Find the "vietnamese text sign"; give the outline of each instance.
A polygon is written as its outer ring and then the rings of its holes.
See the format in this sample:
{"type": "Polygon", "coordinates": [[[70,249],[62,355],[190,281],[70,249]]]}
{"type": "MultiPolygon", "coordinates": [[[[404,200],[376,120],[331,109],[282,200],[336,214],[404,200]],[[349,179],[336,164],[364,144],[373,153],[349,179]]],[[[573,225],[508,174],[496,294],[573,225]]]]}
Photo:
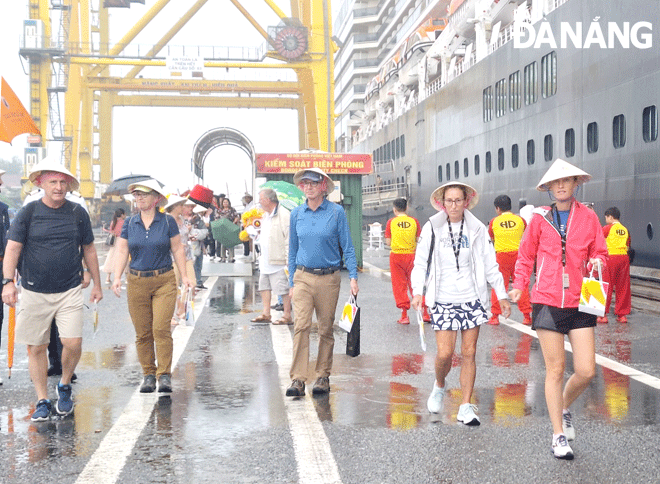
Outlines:
{"type": "Polygon", "coordinates": [[[166,59],[166,66],[170,72],[171,75],[180,75],[183,73],[196,77],[204,72],[204,59],[200,57],[168,56],[166,59]]]}
{"type": "Polygon", "coordinates": [[[372,173],[372,154],[324,153],[291,153],[285,154],[261,153],[256,155],[256,161],[257,173],[265,174],[270,173],[294,173],[302,169],[315,168],[319,168],[329,175],[334,174],[367,174],[372,173]]]}

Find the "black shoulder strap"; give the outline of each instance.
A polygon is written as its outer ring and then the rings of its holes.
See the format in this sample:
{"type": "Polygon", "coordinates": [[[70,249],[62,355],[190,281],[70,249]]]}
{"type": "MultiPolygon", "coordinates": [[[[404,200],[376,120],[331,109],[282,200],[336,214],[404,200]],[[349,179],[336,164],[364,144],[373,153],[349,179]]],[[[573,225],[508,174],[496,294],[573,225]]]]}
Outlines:
{"type": "Polygon", "coordinates": [[[432,260],[432,256],[434,249],[435,235],[432,223],[431,228],[432,234],[429,253],[427,261],[427,268],[425,278],[425,282],[423,290],[423,296],[426,296],[428,278],[429,278],[432,260]]]}

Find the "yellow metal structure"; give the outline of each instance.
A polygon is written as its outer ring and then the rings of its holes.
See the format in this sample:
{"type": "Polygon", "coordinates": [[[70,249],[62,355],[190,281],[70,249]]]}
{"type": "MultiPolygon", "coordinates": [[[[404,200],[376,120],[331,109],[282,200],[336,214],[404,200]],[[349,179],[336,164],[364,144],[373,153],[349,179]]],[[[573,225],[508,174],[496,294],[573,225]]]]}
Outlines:
{"type": "Polygon", "coordinates": [[[245,80],[232,82],[203,79],[177,79],[166,75],[148,79],[136,77],[145,66],[166,66],[159,53],[190,19],[199,13],[208,0],[157,0],[115,45],[109,46],[109,13],[102,0],[29,0],[30,19],[42,20],[47,39],[51,37],[51,9],[59,8],[66,35],[63,52],[30,53],[31,112],[43,134],[48,132],[48,94],[51,88],[51,70],[56,63],[66,63],[69,72],[65,98],[64,130],[70,134],[70,153],[65,153],[64,160],[69,169],[80,177],[82,195],[86,198],[98,198],[97,183],[107,184],[112,180],[112,107],[117,106],[156,106],[296,109],[299,114],[300,149],[310,148],[334,152],[334,90],[333,57],[336,47],[331,38],[330,0],[290,0],[291,16],[287,17],[274,0],[262,0],[281,19],[281,26],[306,27],[307,39],[305,52],[293,59],[284,57],[289,53],[276,50],[273,37],[254,18],[240,0],[224,0],[239,11],[266,40],[269,46],[265,56],[270,62],[232,61],[204,58],[204,68],[244,69],[248,68],[293,69],[297,75],[297,82],[245,80]],[[139,57],[130,57],[125,53],[133,41],[170,2],[188,5],[188,10],[162,36],[147,53],[139,57]],[[124,77],[110,77],[110,66],[134,66],[124,77]],[[99,41],[92,42],[92,35],[99,41]]]}

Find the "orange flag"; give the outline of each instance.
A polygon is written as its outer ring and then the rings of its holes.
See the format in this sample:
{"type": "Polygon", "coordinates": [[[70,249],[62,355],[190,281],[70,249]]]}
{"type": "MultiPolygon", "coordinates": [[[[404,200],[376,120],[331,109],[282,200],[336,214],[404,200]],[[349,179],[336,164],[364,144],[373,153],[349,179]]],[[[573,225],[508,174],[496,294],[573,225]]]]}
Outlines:
{"type": "Polygon", "coordinates": [[[24,133],[36,134],[41,135],[41,134],[31,117],[16,95],[3,78],[1,78],[0,121],[0,140],[10,143],[17,136],[24,133]]]}

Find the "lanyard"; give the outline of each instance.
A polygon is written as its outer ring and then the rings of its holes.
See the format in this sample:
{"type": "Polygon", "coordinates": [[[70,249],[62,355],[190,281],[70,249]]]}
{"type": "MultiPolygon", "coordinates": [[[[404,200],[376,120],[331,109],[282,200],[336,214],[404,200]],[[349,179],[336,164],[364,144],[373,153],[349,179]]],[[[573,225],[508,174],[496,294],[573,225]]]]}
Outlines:
{"type": "MultiPolygon", "coordinates": [[[[559,233],[561,238],[562,252],[562,264],[565,268],[566,262],[566,232],[567,226],[562,231],[559,215],[558,209],[557,209],[555,204],[553,204],[552,211],[552,224],[556,229],[559,233]]],[[[568,219],[567,224],[568,226],[568,219]]]]}
{"type": "Polygon", "coordinates": [[[464,216],[461,221],[460,231],[457,242],[455,244],[451,223],[448,219],[449,234],[451,239],[452,247],[455,256],[456,262],[457,271],[460,271],[459,262],[459,256],[461,247],[463,230],[464,216]]]}

